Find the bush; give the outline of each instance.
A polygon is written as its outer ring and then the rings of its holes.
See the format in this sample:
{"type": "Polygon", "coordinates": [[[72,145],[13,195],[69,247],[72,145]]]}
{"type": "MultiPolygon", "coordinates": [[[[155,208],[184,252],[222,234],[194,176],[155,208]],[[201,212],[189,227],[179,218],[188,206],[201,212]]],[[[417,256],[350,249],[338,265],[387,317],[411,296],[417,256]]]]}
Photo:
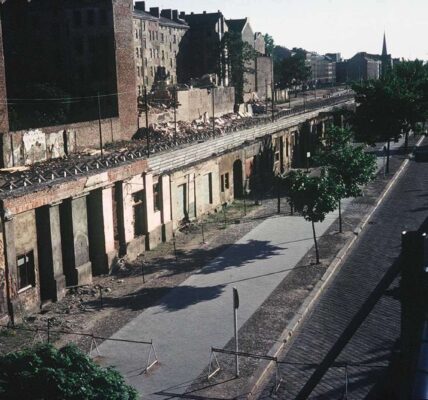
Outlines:
{"type": "Polygon", "coordinates": [[[97,365],[74,345],[68,345],[59,350],[48,344],[44,344],[36,347],[9,354],[0,358],[0,398],[4,400],[109,400],[137,400],[137,392],[131,387],[125,384],[124,379],[114,368],[102,368],[97,365]]]}

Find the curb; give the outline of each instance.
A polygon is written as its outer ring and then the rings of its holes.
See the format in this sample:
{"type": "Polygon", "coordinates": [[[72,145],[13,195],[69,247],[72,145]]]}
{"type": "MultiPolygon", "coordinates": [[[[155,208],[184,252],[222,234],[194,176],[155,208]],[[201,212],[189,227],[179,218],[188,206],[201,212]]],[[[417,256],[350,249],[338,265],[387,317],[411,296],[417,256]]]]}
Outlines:
{"type": "MultiPolygon", "coordinates": [[[[277,341],[277,343],[272,346],[267,355],[271,357],[278,357],[284,347],[291,338],[306,315],[311,310],[315,303],[339,268],[341,264],[357,240],[359,235],[367,224],[404,171],[409,163],[409,159],[406,159],[383,190],[375,205],[363,218],[354,231],[354,236],[346,242],[345,246],[339,251],[322,277],[315,286],[309,295],[304,301],[295,315],[288,324],[277,341]]],[[[247,399],[254,399],[258,389],[262,386],[267,375],[275,366],[273,361],[269,361],[268,365],[259,367],[256,371],[252,380],[244,391],[247,399]]],[[[421,137],[414,147],[419,147],[425,137],[421,137]]]]}

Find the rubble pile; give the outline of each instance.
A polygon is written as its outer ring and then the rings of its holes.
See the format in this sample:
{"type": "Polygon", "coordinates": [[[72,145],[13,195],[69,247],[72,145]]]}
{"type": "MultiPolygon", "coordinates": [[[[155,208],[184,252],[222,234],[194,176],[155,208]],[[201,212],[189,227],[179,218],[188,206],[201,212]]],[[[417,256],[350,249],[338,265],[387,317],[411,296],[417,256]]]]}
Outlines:
{"type": "MultiPolygon", "coordinates": [[[[212,133],[213,123],[212,118],[201,118],[191,122],[177,121],[177,130],[176,139],[186,139],[206,133],[212,133]]],[[[215,118],[215,134],[222,134],[236,130],[243,126],[249,118],[243,117],[238,114],[231,113],[223,116],[215,118]]],[[[154,139],[162,140],[174,138],[175,130],[175,126],[174,122],[166,122],[164,123],[159,123],[151,124],[150,128],[154,135],[154,139]]]]}

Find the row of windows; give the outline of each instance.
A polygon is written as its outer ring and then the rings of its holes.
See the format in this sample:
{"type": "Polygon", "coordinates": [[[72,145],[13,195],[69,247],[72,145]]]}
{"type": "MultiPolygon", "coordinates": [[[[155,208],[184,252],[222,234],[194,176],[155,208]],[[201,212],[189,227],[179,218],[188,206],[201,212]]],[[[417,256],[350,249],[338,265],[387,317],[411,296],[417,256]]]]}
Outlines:
{"type": "Polygon", "coordinates": [[[86,26],[92,26],[96,25],[97,21],[101,25],[107,25],[108,17],[107,10],[103,9],[98,10],[98,14],[95,9],[89,9],[85,12],[80,10],[73,10],[73,26],[79,28],[86,24],[86,26]]]}

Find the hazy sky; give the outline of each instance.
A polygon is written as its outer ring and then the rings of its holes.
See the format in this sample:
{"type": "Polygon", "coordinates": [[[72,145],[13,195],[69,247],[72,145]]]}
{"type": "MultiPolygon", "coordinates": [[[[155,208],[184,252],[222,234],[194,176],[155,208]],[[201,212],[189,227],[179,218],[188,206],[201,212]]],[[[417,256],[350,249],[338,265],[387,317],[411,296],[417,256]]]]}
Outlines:
{"type": "Polygon", "coordinates": [[[393,57],[416,58],[428,60],[428,0],[232,0],[148,0],[145,4],[149,7],[173,8],[188,12],[215,11],[220,9],[227,18],[236,18],[249,17],[253,30],[271,34],[277,44],[291,48],[300,47],[323,54],[327,52],[339,52],[347,59],[359,51],[374,53],[381,53],[383,32],[386,31],[388,50],[393,57]]]}

